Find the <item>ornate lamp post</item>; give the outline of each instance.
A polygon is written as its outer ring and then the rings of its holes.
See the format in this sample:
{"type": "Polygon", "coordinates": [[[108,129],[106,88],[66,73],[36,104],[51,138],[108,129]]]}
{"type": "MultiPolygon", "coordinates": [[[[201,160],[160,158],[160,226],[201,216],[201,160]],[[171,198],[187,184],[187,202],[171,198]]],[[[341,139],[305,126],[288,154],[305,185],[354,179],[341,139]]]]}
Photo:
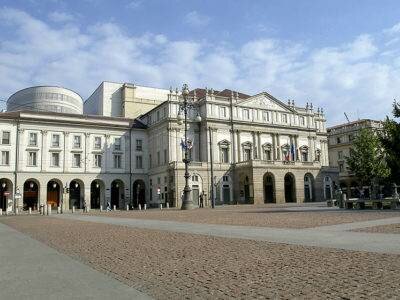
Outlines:
{"type": "MultiPolygon", "coordinates": [[[[193,209],[194,205],[193,204],[189,197],[191,190],[189,186],[189,180],[190,176],[188,168],[190,161],[188,154],[189,147],[188,142],[187,135],[188,115],[191,109],[195,110],[195,106],[193,98],[189,98],[189,92],[188,85],[184,84],[182,88],[182,96],[183,100],[179,104],[179,112],[177,117],[178,125],[182,124],[182,120],[183,118],[184,124],[184,142],[182,146],[184,150],[184,157],[183,161],[185,165],[185,175],[184,173],[185,181],[185,186],[183,192],[184,192],[183,197],[181,209],[186,210],[193,209]],[[181,117],[183,112],[184,118],[181,117]]],[[[198,112],[195,119],[197,122],[201,122],[201,118],[198,112]]]]}

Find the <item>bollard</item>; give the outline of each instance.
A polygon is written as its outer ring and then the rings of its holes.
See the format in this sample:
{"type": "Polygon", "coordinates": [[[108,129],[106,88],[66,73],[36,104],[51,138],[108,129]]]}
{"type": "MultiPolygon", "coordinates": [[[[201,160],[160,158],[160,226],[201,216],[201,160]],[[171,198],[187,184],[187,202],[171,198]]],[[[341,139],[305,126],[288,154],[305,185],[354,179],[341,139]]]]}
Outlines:
{"type": "Polygon", "coordinates": [[[141,210],[142,209],[141,204],[138,204],[138,210],[141,210]]]}
{"type": "Polygon", "coordinates": [[[100,212],[104,211],[103,210],[103,206],[101,204],[100,206],[100,212]]]}
{"type": "Polygon", "coordinates": [[[163,206],[161,202],[160,204],[160,210],[164,209],[163,208],[163,206]]]}
{"type": "Polygon", "coordinates": [[[166,208],[169,209],[169,202],[166,203],[166,208]]]}
{"type": "Polygon", "coordinates": [[[116,205],[114,205],[113,208],[114,211],[116,211],[116,205]]]}
{"type": "Polygon", "coordinates": [[[147,204],[145,202],[144,206],[144,210],[147,210],[147,204]]]}
{"type": "Polygon", "coordinates": [[[29,207],[28,212],[29,215],[33,214],[32,213],[32,209],[33,208],[29,207]]]}
{"type": "Polygon", "coordinates": [[[0,216],[1,216],[3,212],[1,208],[0,209],[0,216]]]}
{"type": "Polygon", "coordinates": [[[126,205],[126,210],[129,211],[129,205],[126,205]]]}
{"type": "Polygon", "coordinates": [[[75,211],[75,206],[73,206],[72,209],[72,213],[76,212],[75,211]]]}
{"type": "Polygon", "coordinates": [[[51,215],[51,206],[52,205],[48,204],[47,211],[47,215],[51,215]]]}
{"type": "Polygon", "coordinates": [[[44,206],[40,206],[39,209],[40,216],[41,215],[43,215],[43,210],[44,212],[43,207],[44,206]]]}
{"type": "Polygon", "coordinates": [[[57,214],[60,214],[61,213],[61,209],[58,205],[57,210],[57,214]]]}
{"type": "Polygon", "coordinates": [[[15,215],[18,215],[19,211],[19,209],[17,207],[15,210],[15,215]]]}

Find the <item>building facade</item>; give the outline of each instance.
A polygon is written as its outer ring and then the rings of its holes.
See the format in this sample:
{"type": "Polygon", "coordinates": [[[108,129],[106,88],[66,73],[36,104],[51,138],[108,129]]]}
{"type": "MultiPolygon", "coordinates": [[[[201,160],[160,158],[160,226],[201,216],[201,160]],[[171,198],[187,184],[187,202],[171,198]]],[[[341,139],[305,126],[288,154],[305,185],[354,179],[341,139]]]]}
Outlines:
{"type": "MultiPolygon", "coordinates": [[[[23,110],[10,106],[7,112],[0,114],[1,133],[0,148],[2,159],[0,167],[0,198],[2,210],[35,208],[45,203],[66,208],[87,206],[94,209],[108,205],[123,208],[140,204],[156,205],[167,202],[174,206],[180,206],[184,182],[184,171],[183,156],[184,130],[178,119],[181,96],[179,91],[157,89],[125,84],[103,82],[83,105],[82,111],[75,107],[75,111],[65,113],[62,108],[71,106],[71,98],[62,95],[76,96],[66,89],[48,90],[26,89],[31,93],[25,96],[26,104],[18,97],[18,103],[23,106],[23,110]],[[43,102],[48,103],[50,98],[59,103],[46,110],[43,102]],[[22,198],[14,200],[19,193],[22,198]]],[[[193,146],[190,150],[191,196],[196,206],[199,202],[199,196],[203,194],[207,205],[213,196],[217,204],[302,202],[307,201],[318,201],[331,198],[337,174],[334,168],[329,168],[327,137],[324,115],[321,108],[314,111],[312,105],[297,107],[292,100],[285,104],[267,93],[251,96],[228,90],[218,92],[211,89],[195,89],[190,95],[194,109],[189,119],[188,141],[193,146]],[[203,120],[196,123],[195,118],[198,113],[203,120]]]]}
{"type": "Polygon", "coordinates": [[[357,179],[348,169],[348,166],[345,158],[350,156],[350,150],[354,139],[361,129],[381,130],[382,126],[382,122],[368,119],[363,119],[331,127],[327,129],[328,137],[329,160],[331,166],[339,169],[339,185],[343,192],[347,194],[349,198],[359,197],[359,191],[360,185],[357,179]]]}

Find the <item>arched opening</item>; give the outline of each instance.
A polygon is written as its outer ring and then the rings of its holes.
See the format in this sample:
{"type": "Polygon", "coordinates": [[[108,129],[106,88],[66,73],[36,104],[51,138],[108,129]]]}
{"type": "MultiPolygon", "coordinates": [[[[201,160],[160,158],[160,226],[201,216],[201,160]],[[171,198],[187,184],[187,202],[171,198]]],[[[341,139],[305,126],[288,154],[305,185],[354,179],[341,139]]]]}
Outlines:
{"type": "MultiPolygon", "coordinates": [[[[196,207],[199,207],[200,205],[200,196],[202,192],[202,178],[199,174],[195,173],[193,174],[192,174],[190,182],[191,186],[191,192],[193,205],[196,207]]],[[[214,182],[215,188],[214,190],[216,195],[216,198],[218,198],[218,194],[217,187],[218,183],[216,182],[214,182]]]]}
{"type": "Polygon", "coordinates": [[[276,202],[275,197],[275,182],[274,177],[272,173],[265,173],[263,178],[264,192],[264,203],[274,203],[276,202]]]}
{"type": "Polygon", "coordinates": [[[314,178],[312,174],[308,173],[304,175],[304,201],[306,202],[310,202],[315,201],[314,190],[314,178]]]}
{"type": "Polygon", "coordinates": [[[9,179],[3,178],[1,179],[0,180],[0,209],[6,211],[8,207],[12,206],[12,200],[11,202],[13,191],[13,186],[12,182],[9,179]]]}
{"type": "Polygon", "coordinates": [[[122,202],[124,199],[124,183],[120,180],[114,180],[111,185],[111,208],[115,207],[113,206],[115,205],[117,209],[120,208],[120,202],[122,206],[122,202]]]}
{"type": "Polygon", "coordinates": [[[285,198],[285,202],[296,202],[296,197],[295,182],[295,178],[293,174],[291,173],[287,173],[284,178],[284,182],[285,198]]]}
{"type": "Polygon", "coordinates": [[[84,183],[80,180],[75,180],[77,179],[70,181],[69,188],[69,206],[71,210],[73,206],[78,209],[79,209],[83,208],[84,204],[84,183]]]}
{"type": "Polygon", "coordinates": [[[133,184],[133,207],[138,207],[140,203],[141,207],[143,207],[146,202],[145,195],[145,184],[143,180],[136,180],[133,184]]]}
{"type": "Polygon", "coordinates": [[[59,180],[53,179],[48,182],[47,187],[47,204],[52,206],[50,207],[54,208],[59,207],[62,199],[62,184],[59,180]]]}
{"type": "Polygon", "coordinates": [[[30,208],[34,210],[37,210],[38,206],[39,194],[39,183],[35,180],[31,179],[27,179],[24,184],[23,197],[23,208],[24,210],[28,210],[30,208]]]}
{"type": "Polygon", "coordinates": [[[330,176],[326,176],[324,179],[324,194],[325,200],[329,200],[333,198],[332,187],[332,180],[330,176]]]}
{"type": "Polygon", "coordinates": [[[104,203],[104,188],[105,190],[104,184],[101,180],[97,180],[97,179],[91,182],[91,199],[90,203],[91,205],[91,209],[100,209],[101,202],[102,203],[104,203]]]}

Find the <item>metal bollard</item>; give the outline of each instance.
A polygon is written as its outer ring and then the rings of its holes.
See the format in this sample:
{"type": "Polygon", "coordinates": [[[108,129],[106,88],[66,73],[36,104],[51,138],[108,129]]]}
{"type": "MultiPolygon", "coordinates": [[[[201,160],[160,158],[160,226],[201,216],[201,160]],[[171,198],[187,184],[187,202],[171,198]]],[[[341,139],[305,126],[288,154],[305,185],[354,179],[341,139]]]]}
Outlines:
{"type": "Polygon", "coordinates": [[[126,205],[126,210],[129,211],[129,205],[126,205]]]}
{"type": "Polygon", "coordinates": [[[57,214],[60,214],[61,213],[61,209],[58,205],[57,210],[57,214]]]}
{"type": "Polygon", "coordinates": [[[50,204],[48,204],[47,211],[47,215],[51,215],[51,211],[52,209],[50,204]]]}
{"type": "Polygon", "coordinates": [[[138,210],[141,210],[142,209],[141,204],[138,204],[138,210]]]}
{"type": "Polygon", "coordinates": [[[160,204],[160,210],[164,209],[163,208],[163,206],[161,202],[160,204]]]}
{"type": "Polygon", "coordinates": [[[114,211],[116,211],[116,205],[114,205],[113,208],[114,211]]]}
{"type": "Polygon", "coordinates": [[[100,206],[100,212],[104,211],[103,210],[103,206],[101,204],[100,206]]]}
{"type": "Polygon", "coordinates": [[[169,202],[166,203],[166,208],[169,209],[169,202]]]}
{"type": "Polygon", "coordinates": [[[1,216],[3,212],[1,208],[0,209],[0,216],[1,216]]]}
{"type": "Polygon", "coordinates": [[[75,213],[75,206],[73,206],[72,209],[72,213],[75,213]]]}
{"type": "Polygon", "coordinates": [[[29,215],[33,214],[32,213],[32,209],[33,208],[29,207],[28,212],[29,215]]]}
{"type": "Polygon", "coordinates": [[[144,210],[147,210],[147,204],[145,202],[144,206],[144,210]]]}

